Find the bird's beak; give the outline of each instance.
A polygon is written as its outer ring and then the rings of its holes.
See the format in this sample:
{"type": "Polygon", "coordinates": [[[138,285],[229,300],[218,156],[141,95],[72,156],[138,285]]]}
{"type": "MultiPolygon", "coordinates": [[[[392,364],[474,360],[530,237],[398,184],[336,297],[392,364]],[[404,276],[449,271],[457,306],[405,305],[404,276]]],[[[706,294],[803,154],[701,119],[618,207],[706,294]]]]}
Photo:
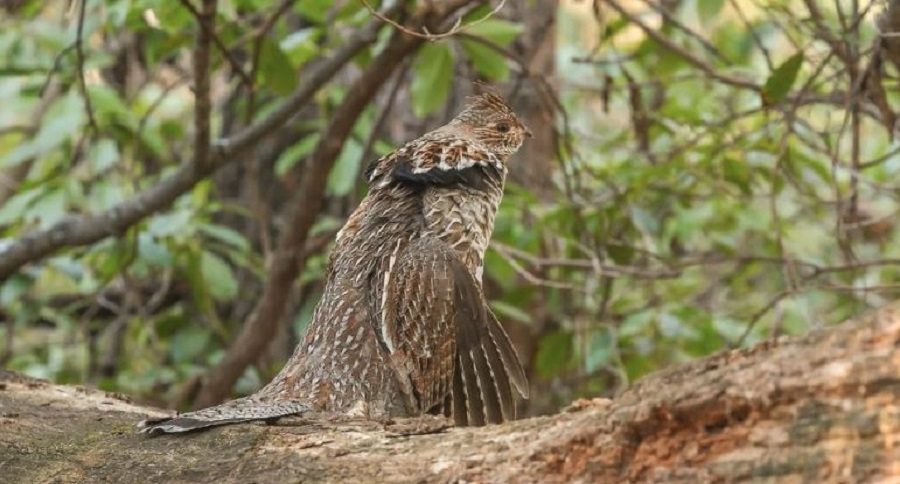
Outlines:
{"type": "Polygon", "coordinates": [[[533,138],[533,134],[531,130],[528,128],[523,126],[525,135],[528,138],[533,138]]]}

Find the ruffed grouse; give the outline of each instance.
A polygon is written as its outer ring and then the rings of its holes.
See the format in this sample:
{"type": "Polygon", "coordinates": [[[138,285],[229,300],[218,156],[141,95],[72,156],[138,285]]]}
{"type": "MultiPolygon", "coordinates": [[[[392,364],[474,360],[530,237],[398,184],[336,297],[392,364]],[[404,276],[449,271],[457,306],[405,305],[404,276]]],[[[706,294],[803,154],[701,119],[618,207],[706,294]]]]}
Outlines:
{"type": "Polygon", "coordinates": [[[168,419],[141,422],[145,432],[182,432],[206,427],[253,420],[273,420],[283,416],[321,411],[360,412],[375,418],[441,413],[452,415],[457,425],[483,425],[515,417],[514,391],[527,399],[528,382],[507,335],[486,304],[482,290],[483,261],[507,173],[506,161],[531,134],[501,97],[489,92],[474,97],[454,120],[371,163],[366,172],[370,191],[337,235],[336,245],[330,257],[325,289],[304,339],[276,378],[254,395],[168,419]]]}

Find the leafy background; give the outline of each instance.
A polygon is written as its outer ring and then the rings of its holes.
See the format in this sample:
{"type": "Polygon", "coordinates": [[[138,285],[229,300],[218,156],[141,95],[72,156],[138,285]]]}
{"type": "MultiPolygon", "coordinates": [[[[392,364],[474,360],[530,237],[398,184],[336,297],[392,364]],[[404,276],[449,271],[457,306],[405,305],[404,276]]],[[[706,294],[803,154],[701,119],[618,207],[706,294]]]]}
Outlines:
{"type": "MultiPolygon", "coordinates": [[[[486,261],[485,285],[493,308],[508,327],[535,383],[529,413],[550,412],[579,396],[612,395],[646,373],[720,350],[829,325],[896,297],[900,273],[896,226],[900,148],[892,136],[898,69],[882,52],[876,20],[885,5],[844,1],[824,4],[800,0],[524,1],[467,9],[459,33],[423,43],[359,115],[328,176],[325,202],[304,248],[307,263],[289,292],[287,313],[272,341],[229,391],[248,394],[275,375],[307,324],[321,290],[325,262],[333,234],[366,191],[359,174],[366,162],[451,117],[478,78],[496,84],[512,98],[537,136],[511,163],[512,174],[486,261]]],[[[303,179],[327,123],[353,80],[385,46],[393,26],[387,28],[316,94],[314,100],[252,153],[200,183],[173,203],[117,236],[32,261],[0,285],[0,363],[10,369],[64,383],[89,383],[160,405],[190,407],[200,378],[221,360],[260,297],[276,234],[286,229],[285,207],[303,179]]],[[[16,0],[0,4],[0,250],[31,231],[50,227],[72,213],[98,213],[126,201],[174,171],[194,149],[192,54],[200,24],[183,2],[152,0],[86,1],[82,35],[83,63],[77,51],[80,3],[16,0]]],[[[213,136],[225,136],[270,114],[296,87],[309,67],[336,52],[347,34],[372,21],[372,13],[359,1],[220,0],[215,31],[231,57],[214,50],[211,78],[213,136]]]]}

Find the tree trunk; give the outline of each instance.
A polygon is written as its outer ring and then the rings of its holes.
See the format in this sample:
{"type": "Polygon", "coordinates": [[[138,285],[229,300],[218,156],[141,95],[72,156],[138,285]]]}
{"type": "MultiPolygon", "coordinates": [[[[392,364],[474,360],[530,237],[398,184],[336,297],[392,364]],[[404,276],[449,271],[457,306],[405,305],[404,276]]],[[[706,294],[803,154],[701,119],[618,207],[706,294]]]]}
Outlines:
{"type": "Polygon", "coordinates": [[[626,482],[630,481],[695,482],[778,479],[793,482],[851,482],[900,480],[900,302],[876,312],[802,338],[782,338],[742,350],[728,351],[646,377],[616,400],[578,401],[560,414],[481,428],[448,429],[442,419],[417,419],[377,422],[329,418],[284,420],[275,426],[242,424],[194,434],[151,438],[135,433],[134,422],[159,411],[130,404],[122,397],[77,387],[59,386],[10,374],[0,374],[0,474],[5,482],[294,482],[303,481],[406,482],[507,481],[530,482],[626,482]]]}

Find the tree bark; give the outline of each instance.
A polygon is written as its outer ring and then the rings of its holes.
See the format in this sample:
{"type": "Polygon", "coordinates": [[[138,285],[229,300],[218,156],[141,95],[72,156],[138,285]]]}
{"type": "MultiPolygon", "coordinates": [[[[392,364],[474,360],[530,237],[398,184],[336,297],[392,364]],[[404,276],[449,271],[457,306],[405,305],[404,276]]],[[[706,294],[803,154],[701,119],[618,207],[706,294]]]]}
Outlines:
{"type": "Polygon", "coordinates": [[[615,400],[580,401],[556,415],[479,428],[447,428],[445,422],[434,418],[376,422],[323,417],[312,420],[289,419],[272,426],[243,424],[187,435],[151,438],[136,433],[133,424],[145,416],[161,412],[129,403],[124,397],[0,373],[0,473],[6,482],[330,482],[485,482],[707,482],[748,480],[802,482],[897,482],[900,472],[900,301],[846,323],[799,338],[779,338],[748,349],[727,351],[646,377],[615,400]]]}

